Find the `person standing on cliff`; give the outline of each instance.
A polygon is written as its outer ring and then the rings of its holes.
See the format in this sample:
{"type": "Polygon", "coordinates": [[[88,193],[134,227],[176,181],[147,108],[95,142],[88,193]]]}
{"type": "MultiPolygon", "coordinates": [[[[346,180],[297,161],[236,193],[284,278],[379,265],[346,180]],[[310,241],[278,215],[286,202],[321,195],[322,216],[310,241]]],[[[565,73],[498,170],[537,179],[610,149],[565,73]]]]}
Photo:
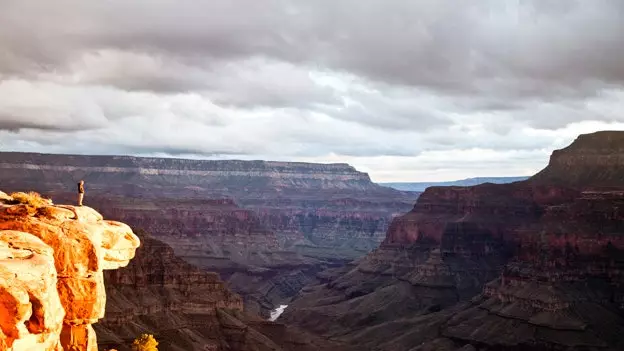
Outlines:
{"type": "Polygon", "coordinates": [[[85,191],[84,186],[84,180],[80,180],[80,181],[78,184],[78,206],[83,206],[83,200],[85,191]]]}

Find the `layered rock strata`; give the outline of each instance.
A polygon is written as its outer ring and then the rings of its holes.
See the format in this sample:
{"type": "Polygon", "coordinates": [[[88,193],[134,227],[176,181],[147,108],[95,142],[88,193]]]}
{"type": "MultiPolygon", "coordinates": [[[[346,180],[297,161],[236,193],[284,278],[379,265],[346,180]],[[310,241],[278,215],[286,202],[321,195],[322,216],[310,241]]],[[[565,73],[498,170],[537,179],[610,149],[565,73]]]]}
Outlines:
{"type": "MultiPolygon", "coordinates": [[[[122,197],[90,195],[88,201],[90,205],[100,208],[106,217],[118,220],[149,232],[152,236],[167,243],[173,247],[177,255],[200,268],[218,272],[234,290],[243,295],[246,309],[267,317],[270,310],[294,296],[302,286],[315,280],[314,275],[325,268],[338,266],[357,256],[338,249],[309,247],[304,251],[282,249],[274,232],[267,230],[253,212],[242,208],[229,199],[185,199],[173,200],[164,198],[146,199],[134,199],[122,197]]],[[[54,197],[69,200],[74,196],[67,194],[54,197]]]]}
{"type": "Polygon", "coordinates": [[[75,183],[80,179],[86,180],[85,204],[98,208],[107,217],[127,223],[134,228],[142,228],[174,247],[177,254],[200,267],[218,271],[236,291],[244,295],[247,308],[267,316],[270,310],[289,300],[305,284],[316,281],[314,275],[322,269],[339,265],[362,256],[379,245],[393,216],[403,213],[409,209],[417,194],[401,192],[374,184],[367,175],[346,164],[323,164],[253,161],[211,161],[105,156],[51,155],[23,153],[0,153],[0,182],[8,189],[30,188],[62,201],[75,201],[75,183]]]}
{"type": "Polygon", "coordinates": [[[276,233],[282,246],[307,245],[326,247],[341,246],[346,252],[354,248],[365,252],[375,248],[383,238],[388,224],[392,217],[408,210],[417,195],[383,187],[371,182],[369,176],[346,164],[320,164],[289,162],[251,161],[222,161],[146,158],[115,156],[52,155],[25,153],[0,153],[0,179],[6,188],[28,188],[57,196],[59,192],[74,188],[78,179],[87,180],[87,200],[90,195],[117,195],[140,199],[205,199],[232,198],[242,207],[254,211],[264,227],[276,233]]]}
{"type": "Polygon", "coordinates": [[[286,322],[307,327],[323,335],[356,344],[365,349],[388,350],[456,350],[466,348],[489,350],[608,350],[624,349],[618,336],[622,331],[622,258],[624,221],[624,165],[621,154],[624,149],[624,132],[603,132],[579,137],[571,146],[553,153],[550,164],[533,178],[510,184],[484,184],[472,187],[430,187],[422,194],[411,212],[394,220],[381,247],[348,269],[323,274],[323,284],[305,288],[281,317],[286,322]]]}
{"type": "Polygon", "coordinates": [[[112,348],[122,351],[128,350],[133,338],[142,333],[152,334],[159,341],[159,350],[211,351],[302,350],[343,350],[341,345],[321,340],[279,323],[268,322],[245,313],[242,298],[228,289],[217,273],[201,270],[176,256],[169,245],[148,236],[143,232],[138,232],[143,242],[132,262],[124,269],[106,272],[105,276],[107,299],[106,316],[95,327],[98,333],[100,346],[105,349],[112,348]]]}
{"type": "MultiPolygon", "coordinates": [[[[462,304],[455,306],[450,310],[429,315],[414,323],[436,325],[438,330],[435,340],[429,340],[414,350],[451,350],[468,345],[475,349],[500,350],[622,350],[624,346],[621,336],[624,331],[624,319],[622,315],[622,301],[621,276],[613,276],[613,272],[621,272],[624,265],[622,250],[607,249],[599,255],[593,255],[582,260],[587,266],[579,264],[576,268],[569,267],[547,268],[540,263],[515,260],[507,265],[501,276],[485,285],[482,293],[462,304]]],[[[400,341],[398,337],[385,346],[390,347],[400,341]]]]}
{"type": "Polygon", "coordinates": [[[621,188],[622,184],[624,164],[624,134],[620,131],[603,131],[590,134],[581,135],[570,145],[563,149],[554,151],[550,157],[549,166],[531,178],[531,182],[537,184],[557,184],[577,188],[607,188],[612,187],[621,188]]]}
{"type": "Polygon", "coordinates": [[[96,336],[91,325],[104,316],[106,297],[104,289],[103,270],[113,270],[127,265],[132,258],[140,242],[129,227],[123,223],[104,220],[100,214],[91,208],[56,205],[33,194],[20,193],[12,196],[2,195],[0,202],[0,234],[3,244],[3,268],[14,274],[15,285],[9,280],[2,281],[9,287],[2,292],[5,297],[0,314],[5,321],[28,319],[17,329],[3,328],[4,342],[10,350],[62,350],[97,350],[96,336]],[[62,326],[59,331],[57,325],[62,319],[62,326]],[[63,309],[57,308],[59,300],[63,309]]]}

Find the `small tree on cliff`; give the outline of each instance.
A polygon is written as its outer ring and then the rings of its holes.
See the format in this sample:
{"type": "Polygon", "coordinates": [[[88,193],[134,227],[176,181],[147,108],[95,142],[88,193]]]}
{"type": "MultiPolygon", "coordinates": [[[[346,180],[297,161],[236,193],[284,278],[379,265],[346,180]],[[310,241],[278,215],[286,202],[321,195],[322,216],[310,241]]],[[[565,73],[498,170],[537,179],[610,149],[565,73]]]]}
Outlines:
{"type": "Polygon", "coordinates": [[[155,339],[152,334],[142,334],[141,336],[135,339],[132,345],[132,351],[158,351],[157,347],[158,343],[155,339]]]}

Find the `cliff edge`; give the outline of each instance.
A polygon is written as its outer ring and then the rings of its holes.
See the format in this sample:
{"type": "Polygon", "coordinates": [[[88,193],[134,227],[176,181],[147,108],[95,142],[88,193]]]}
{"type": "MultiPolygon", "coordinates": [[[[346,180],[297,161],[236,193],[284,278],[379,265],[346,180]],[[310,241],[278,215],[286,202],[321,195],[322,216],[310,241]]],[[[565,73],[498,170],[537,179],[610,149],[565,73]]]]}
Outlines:
{"type": "Polygon", "coordinates": [[[15,351],[45,350],[49,351],[74,350],[97,351],[97,340],[92,324],[104,317],[106,294],[104,289],[103,270],[112,270],[126,266],[134,256],[141,242],[129,227],[123,223],[104,220],[100,214],[91,208],[57,205],[33,193],[15,193],[10,196],[0,191],[0,306],[0,350],[15,351]]]}

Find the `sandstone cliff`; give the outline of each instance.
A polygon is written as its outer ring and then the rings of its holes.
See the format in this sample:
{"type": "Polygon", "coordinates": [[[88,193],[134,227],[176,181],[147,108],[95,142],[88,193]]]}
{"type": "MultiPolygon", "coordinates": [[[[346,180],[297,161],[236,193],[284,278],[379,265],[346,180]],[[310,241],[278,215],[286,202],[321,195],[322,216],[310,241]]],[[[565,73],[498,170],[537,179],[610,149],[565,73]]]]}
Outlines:
{"type": "Polygon", "coordinates": [[[122,223],[104,220],[100,214],[88,207],[56,206],[50,201],[33,194],[17,193],[10,196],[0,192],[0,296],[2,300],[0,307],[0,350],[24,351],[29,350],[74,350],[97,351],[96,336],[91,325],[103,317],[106,298],[104,290],[103,270],[113,270],[127,265],[139,244],[139,240],[128,226],[122,223]]]}
{"type": "Polygon", "coordinates": [[[526,181],[509,184],[484,184],[473,187],[433,187],[426,190],[409,213],[394,220],[381,247],[348,268],[321,274],[324,284],[306,288],[284,313],[283,320],[315,331],[321,334],[360,345],[363,349],[452,350],[463,348],[491,350],[575,350],[624,349],[620,336],[624,325],[621,251],[624,247],[622,232],[624,195],[624,168],[619,155],[624,148],[624,132],[607,132],[581,136],[570,147],[554,152],[549,165],[540,173],[526,181]]]}

